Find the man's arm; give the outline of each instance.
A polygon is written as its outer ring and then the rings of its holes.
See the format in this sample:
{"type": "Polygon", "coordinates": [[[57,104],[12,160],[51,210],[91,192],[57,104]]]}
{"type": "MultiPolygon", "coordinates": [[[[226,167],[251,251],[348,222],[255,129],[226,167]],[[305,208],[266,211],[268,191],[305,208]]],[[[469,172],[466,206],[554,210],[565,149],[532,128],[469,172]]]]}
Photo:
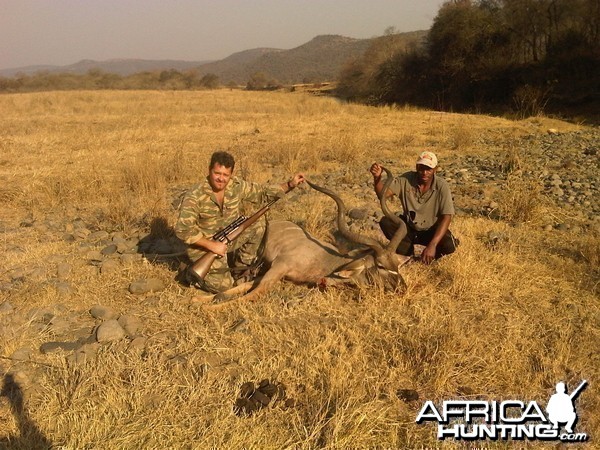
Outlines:
{"type": "MultiPolygon", "coordinates": [[[[383,168],[377,163],[373,163],[370,169],[371,174],[373,175],[374,187],[377,197],[381,198],[383,188],[384,184],[382,178],[383,168]]],[[[393,195],[393,194],[389,188],[385,194],[387,199],[393,195]]]]}
{"type": "Polygon", "coordinates": [[[305,179],[303,174],[301,173],[297,173],[299,174],[294,175],[291,180],[287,181],[286,183],[282,183],[280,186],[284,193],[288,193],[300,184],[304,182],[305,179]]]}
{"type": "Polygon", "coordinates": [[[431,263],[435,259],[436,251],[437,246],[448,230],[452,219],[452,215],[448,214],[443,214],[438,218],[436,231],[431,241],[423,251],[421,257],[422,262],[426,264],[431,263]]]}
{"type": "Polygon", "coordinates": [[[222,256],[226,255],[228,247],[226,242],[218,241],[204,237],[202,237],[195,241],[190,246],[222,256]]]}

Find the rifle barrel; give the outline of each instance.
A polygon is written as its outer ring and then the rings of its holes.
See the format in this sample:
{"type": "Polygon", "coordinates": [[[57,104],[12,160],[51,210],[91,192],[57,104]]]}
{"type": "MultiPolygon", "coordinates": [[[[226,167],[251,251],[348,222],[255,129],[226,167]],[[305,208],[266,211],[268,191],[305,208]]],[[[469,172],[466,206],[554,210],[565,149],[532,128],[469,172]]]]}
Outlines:
{"type": "Polygon", "coordinates": [[[572,400],[579,395],[581,390],[587,385],[587,380],[583,380],[580,384],[570,395],[571,400],[572,400]]]}

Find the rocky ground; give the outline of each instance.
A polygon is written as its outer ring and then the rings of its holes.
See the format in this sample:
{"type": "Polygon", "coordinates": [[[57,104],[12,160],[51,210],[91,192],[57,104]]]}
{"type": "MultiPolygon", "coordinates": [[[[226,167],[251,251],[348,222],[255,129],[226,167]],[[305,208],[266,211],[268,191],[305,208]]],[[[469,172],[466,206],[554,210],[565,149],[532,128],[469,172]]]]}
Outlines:
{"type": "MultiPolygon", "coordinates": [[[[3,373],[9,372],[24,388],[35,387],[36,380],[47,361],[46,356],[60,352],[70,364],[80,364],[93,357],[102,346],[115,341],[125,342],[124,348],[136,351],[144,349],[152,339],[170,339],[160,334],[149,336],[144,325],[143,311],[116,311],[106,305],[84,306],[74,311],[60,302],[46,307],[24,308],[11,299],[25,295],[32,283],[55,290],[58,298],[66,300],[75,294],[83,282],[72,274],[83,267],[91,277],[120,272],[123,268],[148,264],[143,254],[161,254],[182,252],[184,246],[174,238],[149,234],[145,231],[112,232],[95,227],[78,218],[64,218],[57,215],[42,220],[23,217],[20,221],[0,223],[5,245],[5,272],[0,274],[0,338],[6,342],[39,342],[39,335],[44,337],[40,346],[24,345],[6,354],[1,354],[0,367],[3,373]],[[54,241],[61,250],[35,265],[20,266],[11,262],[27,251],[24,245],[15,244],[25,232],[34,240],[54,241]]],[[[549,215],[539,226],[546,232],[600,232],[600,181],[599,176],[600,130],[562,133],[549,130],[547,134],[529,137],[513,142],[509,149],[504,142],[484,141],[479,145],[499,149],[496,156],[481,156],[475,151],[472,155],[451,157],[443,161],[441,173],[451,185],[459,215],[486,215],[493,218],[501,205],[495,197],[506,185],[509,176],[518,176],[539,186],[542,200],[561,208],[565,213],[559,217],[549,215]]],[[[376,230],[381,213],[374,201],[371,181],[367,175],[358,183],[348,182],[342,171],[316,177],[314,181],[354,197],[356,205],[348,211],[351,226],[357,230],[376,230]]],[[[153,293],[166,289],[161,279],[133,277],[123,287],[133,296],[145,296],[144,307],[151,308],[159,302],[153,293]]],[[[395,161],[381,161],[392,169],[395,161]]],[[[307,195],[302,189],[293,195],[307,195]]]]}

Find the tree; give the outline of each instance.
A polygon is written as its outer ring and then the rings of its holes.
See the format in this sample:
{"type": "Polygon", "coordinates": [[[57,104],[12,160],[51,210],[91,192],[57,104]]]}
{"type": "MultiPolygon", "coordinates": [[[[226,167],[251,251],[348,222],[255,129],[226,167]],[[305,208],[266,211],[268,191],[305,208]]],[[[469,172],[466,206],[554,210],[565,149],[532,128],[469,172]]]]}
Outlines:
{"type": "Polygon", "coordinates": [[[200,81],[200,85],[208,89],[215,89],[219,87],[220,86],[219,77],[214,74],[210,73],[203,76],[200,81]]]}

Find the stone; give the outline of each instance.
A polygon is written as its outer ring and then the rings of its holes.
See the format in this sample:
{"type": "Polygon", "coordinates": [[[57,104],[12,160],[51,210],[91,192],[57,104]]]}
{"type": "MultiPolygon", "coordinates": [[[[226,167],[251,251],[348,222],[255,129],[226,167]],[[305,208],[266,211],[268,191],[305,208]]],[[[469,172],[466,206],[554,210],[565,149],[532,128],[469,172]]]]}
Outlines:
{"type": "Polygon", "coordinates": [[[147,342],[147,338],[145,337],[141,337],[141,336],[133,339],[130,343],[128,347],[128,350],[134,352],[140,352],[144,350],[147,342]]]}
{"type": "Polygon", "coordinates": [[[13,352],[11,356],[9,357],[13,360],[20,361],[26,361],[30,359],[31,359],[32,354],[32,350],[30,348],[26,347],[22,347],[13,352]]]}
{"type": "Polygon", "coordinates": [[[13,306],[7,301],[6,301],[0,304],[0,316],[12,313],[14,310],[13,306]]]}
{"type": "Polygon", "coordinates": [[[104,320],[109,320],[118,318],[118,313],[113,309],[109,307],[101,305],[94,305],[89,311],[92,316],[97,319],[104,320]]]}
{"type": "Polygon", "coordinates": [[[77,228],[73,230],[73,235],[78,239],[85,239],[86,237],[90,235],[91,231],[85,227],[75,227],[77,228]]]}
{"type": "Polygon", "coordinates": [[[33,269],[27,274],[27,278],[35,282],[40,282],[46,279],[47,277],[47,273],[45,269],[41,267],[38,267],[33,269]]]}
{"type": "Polygon", "coordinates": [[[51,321],[47,330],[54,334],[62,334],[70,330],[71,326],[70,322],[60,317],[54,317],[51,321]]]}
{"type": "Polygon", "coordinates": [[[137,333],[141,326],[141,322],[139,318],[135,316],[131,315],[123,315],[119,317],[118,322],[124,330],[125,330],[129,337],[134,337],[137,333]]]}
{"type": "Polygon", "coordinates": [[[155,278],[151,278],[149,279],[143,279],[132,282],[129,287],[129,292],[136,295],[143,294],[150,292],[155,292],[164,290],[165,286],[162,280],[155,278]]]}
{"type": "Polygon", "coordinates": [[[350,210],[349,209],[348,215],[351,219],[356,220],[362,220],[366,219],[369,215],[369,213],[368,209],[364,208],[354,208],[350,210]]]}
{"type": "Polygon", "coordinates": [[[134,240],[129,240],[125,242],[121,242],[117,244],[117,252],[121,254],[134,254],[138,253],[138,242],[134,240]]]}
{"type": "Polygon", "coordinates": [[[72,286],[67,282],[61,281],[55,284],[55,286],[58,293],[61,297],[67,297],[71,295],[72,293],[72,286]]]}
{"type": "Polygon", "coordinates": [[[120,255],[120,260],[123,265],[131,265],[142,260],[142,255],[135,253],[124,253],[120,255]]]}
{"type": "Polygon", "coordinates": [[[96,331],[96,338],[97,342],[101,343],[105,343],[117,341],[123,339],[126,335],[125,331],[118,322],[116,319],[112,319],[106,321],[99,325],[96,331]]]}
{"type": "Polygon", "coordinates": [[[108,239],[109,237],[109,233],[103,230],[101,230],[91,233],[87,236],[87,240],[91,242],[95,242],[100,241],[104,239],[108,239]]]}
{"type": "Polygon", "coordinates": [[[118,272],[120,268],[120,262],[117,260],[110,259],[102,262],[100,268],[100,273],[103,274],[112,274],[118,272]]]}
{"type": "Polygon", "coordinates": [[[19,281],[24,280],[25,276],[25,270],[22,268],[18,268],[11,270],[8,274],[12,282],[13,281],[19,281]]]}
{"type": "Polygon", "coordinates": [[[111,255],[117,252],[117,250],[118,246],[115,244],[111,244],[105,247],[101,250],[101,254],[106,256],[111,255]]]}
{"type": "Polygon", "coordinates": [[[64,280],[68,279],[72,272],[72,265],[65,262],[63,262],[58,264],[57,269],[57,276],[59,280],[64,280]]]}
{"type": "Polygon", "coordinates": [[[87,259],[93,262],[100,262],[104,260],[104,256],[98,251],[96,250],[91,250],[86,253],[86,259],[87,259]]]}
{"type": "Polygon", "coordinates": [[[66,342],[53,341],[44,343],[40,347],[40,352],[44,354],[54,353],[60,350],[67,351],[73,351],[77,349],[78,345],[76,342],[66,342]]]}

